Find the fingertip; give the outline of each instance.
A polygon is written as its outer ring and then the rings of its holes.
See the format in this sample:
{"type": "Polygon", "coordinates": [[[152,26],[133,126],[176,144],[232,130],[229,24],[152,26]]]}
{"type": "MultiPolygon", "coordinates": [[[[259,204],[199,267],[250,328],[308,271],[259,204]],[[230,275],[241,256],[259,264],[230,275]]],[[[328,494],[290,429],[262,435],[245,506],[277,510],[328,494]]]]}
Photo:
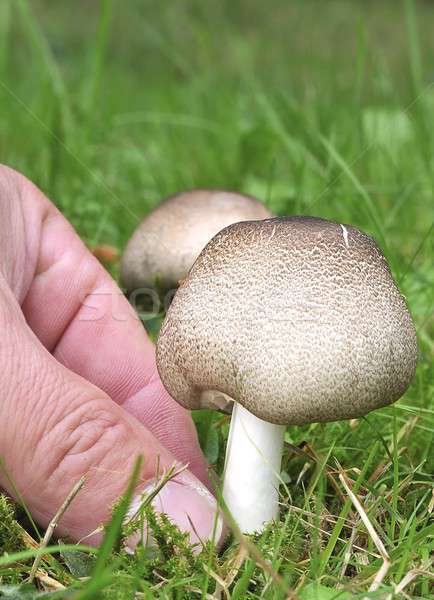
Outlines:
{"type": "MultiPolygon", "coordinates": [[[[154,497],[153,495],[162,482],[157,480],[149,483],[139,492],[133,500],[125,522],[130,523],[141,516],[141,507],[150,502],[157,516],[163,514],[183,532],[187,533],[194,551],[199,552],[208,541],[212,541],[216,547],[220,546],[224,538],[225,530],[223,519],[215,498],[203,484],[188,471],[184,471],[166,482],[154,497]]],[[[140,542],[148,547],[155,544],[153,532],[145,522],[141,521],[142,528],[128,538],[125,543],[126,551],[132,553],[140,542]]]]}

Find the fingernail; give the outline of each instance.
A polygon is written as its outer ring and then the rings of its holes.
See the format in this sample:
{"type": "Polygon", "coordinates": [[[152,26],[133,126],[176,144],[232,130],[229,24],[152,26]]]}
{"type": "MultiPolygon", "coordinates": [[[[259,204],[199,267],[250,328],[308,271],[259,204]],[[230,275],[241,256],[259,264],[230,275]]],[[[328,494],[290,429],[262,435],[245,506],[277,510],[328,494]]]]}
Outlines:
{"type": "MultiPolygon", "coordinates": [[[[212,539],[217,546],[223,535],[223,521],[218,509],[216,501],[209,491],[193,475],[183,472],[167,482],[152,500],[152,505],[157,514],[162,513],[166,514],[172,523],[178,526],[180,530],[189,534],[190,542],[198,553],[202,548],[202,544],[212,539]]],[[[144,488],[133,500],[125,520],[127,522],[137,514],[142,504],[155,490],[159,482],[153,481],[144,488]]],[[[132,553],[141,539],[147,547],[156,545],[152,533],[144,525],[143,531],[135,533],[126,540],[125,548],[128,553],[132,553]]]]}

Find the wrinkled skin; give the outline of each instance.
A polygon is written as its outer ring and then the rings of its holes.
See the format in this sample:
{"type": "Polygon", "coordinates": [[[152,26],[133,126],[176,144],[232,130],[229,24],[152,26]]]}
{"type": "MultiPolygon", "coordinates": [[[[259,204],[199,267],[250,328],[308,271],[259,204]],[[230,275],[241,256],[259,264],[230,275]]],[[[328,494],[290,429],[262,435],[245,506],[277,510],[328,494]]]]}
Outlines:
{"type": "MultiPolygon", "coordinates": [[[[124,492],[136,457],[141,453],[145,457],[142,479],[144,485],[154,477],[158,459],[161,467],[172,465],[175,459],[190,466],[186,476],[193,488],[207,481],[206,466],[190,416],[165,391],[156,371],[154,348],[133,311],[110,276],[87,250],[71,226],[48,199],[29,181],[13,170],[0,166],[0,360],[1,378],[0,399],[0,454],[10,476],[36,520],[46,526],[71,488],[84,473],[88,482],[62,519],[58,532],[78,540],[87,536],[109,517],[112,504],[124,492]]],[[[2,470],[0,474],[0,486],[14,497],[13,487],[2,470]]],[[[87,541],[98,543],[98,535],[92,535],[87,541]]]]}

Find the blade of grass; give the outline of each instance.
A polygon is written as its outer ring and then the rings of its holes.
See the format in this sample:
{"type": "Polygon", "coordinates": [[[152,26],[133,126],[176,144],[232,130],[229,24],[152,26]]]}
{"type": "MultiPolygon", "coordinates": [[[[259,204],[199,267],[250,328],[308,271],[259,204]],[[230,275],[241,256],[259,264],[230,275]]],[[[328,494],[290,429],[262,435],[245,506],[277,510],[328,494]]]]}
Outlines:
{"type": "Polygon", "coordinates": [[[405,269],[402,273],[398,280],[400,286],[404,281],[410,271],[411,270],[416,259],[424,247],[434,230],[434,220],[429,227],[424,235],[423,235],[421,240],[413,254],[405,269]]]}
{"type": "Polygon", "coordinates": [[[415,513],[413,513],[410,528],[408,532],[407,542],[402,553],[402,555],[398,568],[396,575],[396,579],[399,580],[403,577],[409,561],[411,548],[416,530],[417,525],[417,521],[415,513]]]}
{"type": "Polygon", "coordinates": [[[314,499],[314,507],[315,513],[312,520],[313,524],[312,531],[312,550],[309,568],[310,570],[310,576],[312,580],[318,580],[317,573],[321,563],[321,514],[324,503],[324,471],[325,463],[321,471],[321,475],[318,479],[318,482],[316,486],[317,490],[314,499]]]}
{"type": "Polygon", "coordinates": [[[389,532],[389,537],[392,543],[395,537],[397,517],[398,505],[399,477],[399,461],[398,450],[397,427],[396,411],[393,406],[392,435],[392,454],[393,458],[392,462],[393,468],[392,503],[391,518],[391,522],[389,532]]]}
{"type": "Polygon", "coordinates": [[[85,91],[84,108],[88,115],[91,116],[96,106],[97,98],[101,83],[109,39],[113,13],[113,0],[100,0],[100,13],[95,40],[91,53],[89,74],[85,83],[85,91]]]}
{"type": "Polygon", "coordinates": [[[0,472],[3,472],[4,476],[11,487],[11,492],[15,497],[17,501],[24,510],[27,517],[38,539],[42,541],[42,536],[38,527],[33,519],[32,515],[28,509],[20,492],[16,486],[15,483],[10,475],[2,457],[0,455],[0,472]]]}
{"type": "Polygon", "coordinates": [[[339,479],[344,487],[356,509],[367,530],[371,540],[375,545],[382,559],[382,564],[369,588],[369,591],[376,591],[381,584],[389,569],[391,564],[390,557],[383,542],[368,516],[361,502],[354,491],[350,486],[349,482],[343,470],[340,469],[339,479]]]}
{"type": "Polygon", "coordinates": [[[56,99],[58,106],[58,110],[62,117],[62,127],[67,140],[72,128],[72,119],[67,91],[63,79],[60,69],[45,36],[32,12],[27,0],[15,0],[14,5],[25,31],[29,44],[33,50],[34,54],[38,56],[41,64],[44,68],[48,79],[50,83],[53,95],[56,99]]]}
{"type": "Polygon", "coordinates": [[[416,95],[422,88],[422,57],[417,26],[414,1],[412,0],[404,0],[404,10],[407,33],[411,72],[414,92],[416,95]]]}
{"type": "Polygon", "coordinates": [[[357,50],[355,74],[354,95],[356,106],[360,109],[362,97],[363,83],[365,76],[367,57],[367,38],[365,21],[360,17],[357,24],[357,50]]]}
{"type": "Polygon", "coordinates": [[[351,182],[356,190],[359,194],[364,202],[363,205],[367,214],[371,221],[382,244],[384,249],[387,250],[388,246],[385,236],[385,233],[381,223],[382,221],[380,214],[371,197],[353,171],[348,163],[338,151],[333,144],[320,134],[318,134],[319,139],[335,162],[341,168],[343,172],[351,182]]]}
{"type": "MultiPolygon", "coordinates": [[[[40,548],[35,548],[7,555],[0,557],[0,567],[6,567],[21,562],[25,561],[28,559],[34,559],[40,552],[40,548]]],[[[56,554],[67,551],[79,551],[91,554],[95,554],[97,552],[96,548],[80,544],[60,544],[53,546],[44,547],[44,554],[56,554]]]]}
{"type": "MultiPolygon", "coordinates": [[[[347,498],[344,503],[332,532],[331,536],[324,551],[322,552],[318,574],[317,573],[318,578],[322,576],[329,561],[345,523],[345,520],[351,508],[352,503],[351,498],[347,498]]],[[[353,487],[353,491],[357,493],[371,464],[375,457],[379,446],[379,442],[375,442],[353,487]]]]}
{"type": "Polygon", "coordinates": [[[365,421],[375,434],[375,435],[383,447],[391,463],[392,461],[393,463],[393,457],[391,452],[386,442],[380,432],[374,424],[368,419],[366,415],[361,417],[362,420],[365,421]]]}
{"type": "Polygon", "coordinates": [[[9,46],[9,39],[11,20],[11,7],[10,0],[3,0],[0,3],[0,73],[4,73],[6,67],[8,56],[9,46]]]}
{"type": "Polygon", "coordinates": [[[277,111],[272,104],[268,97],[264,94],[260,93],[256,97],[258,103],[265,115],[269,124],[275,133],[281,140],[283,144],[286,148],[290,157],[299,159],[302,155],[313,170],[324,178],[324,168],[318,160],[301,141],[287,131],[277,111]]]}
{"type": "Polygon", "coordinates": [[[133,469],[126,491],[113,512],[112,520],[106,529],[106,532],[98,552],[97,559],[88,582],[85,589],[77,595],[75,600],[83,600],[86,598],[93,598],[98,593],[111,581],[111,570],[107,565],[109,558],[119,539],[124,520],[131,503],[134,493],[138,483],[143,463],[143,456],[139,456],[135,462],[133,469]]]}
{"type": "MultiPolygon", "coordinates": [[[[434,524],[425,527],[414,535],[412,547],[408,547],[407,538],[403,543],[399,544],[389,552],[389,556],[392,561],[395,561],[401,558],[406,548],[411,548],[410,550],[411,556],[419,552],[423,555],[423,548],[418,547],[434,536],[434,524]]],[[[369,577],[378,570],[381,558],[378,558],[364,569],[361,574],[365,577],[369,577]]],[[[432,551],[432,543],[431,546],[432,551]]]]}

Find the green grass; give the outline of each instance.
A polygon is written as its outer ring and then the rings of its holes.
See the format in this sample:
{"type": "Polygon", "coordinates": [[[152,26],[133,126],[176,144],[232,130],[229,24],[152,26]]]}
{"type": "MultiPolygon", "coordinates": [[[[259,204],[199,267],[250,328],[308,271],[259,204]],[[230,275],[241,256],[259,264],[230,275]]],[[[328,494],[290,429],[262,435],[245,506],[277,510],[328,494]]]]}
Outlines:
{"type": "MultiPolygon", "coordinates": [[[[0,160],[24,172],[54,200],[88,244],[109,243],[122,249],[139,219],[169,193],[197,186],[230,188],[259,196],[278,214],[311,214],[353,224],[373,235],[383,249],[415,319],[420,345],[420,363],[411,388],[395,406],[383,409],[362,420],[289,428],[284,462],[281,522],[247,544],[229,543],[220,557],[208,548],[198,557],[191,557],[184,539],[162,523],[159,552],[134,558],[123,556],[116,543],[123,504],[119,505],[99,555],[55,549],[42,560],[42,568],[72,592],[58,591],[54,597],[146,598],[211,598],[218,580],[226,583],[225,598],[385,598],[407,574],[415,574],[404,590],[411,597],[430,597],[429,559],[432,552],[434,369],[434,161],[433,4],[421,1],[299,1],[181,2],[131,1],[69,2],[0,0],[0,160]],[[390,557],[391,566],[376,592],[367,592],[383,561],[339,478],[336,460],[345,471],[390,557]]],[[[35,598],[34,586],[11,590],[22,583],[30,572],[32,550],[23,554],[21,531],[3,498],[1,506],[0,551],[10,553],[0,559],[0,596],[35,598]]],[[[207,412],[195,417],[207,456],[221,470],[228,425],[207,412]]],[[[19,523],[29,522],[20,509],[19,523]]]]}

